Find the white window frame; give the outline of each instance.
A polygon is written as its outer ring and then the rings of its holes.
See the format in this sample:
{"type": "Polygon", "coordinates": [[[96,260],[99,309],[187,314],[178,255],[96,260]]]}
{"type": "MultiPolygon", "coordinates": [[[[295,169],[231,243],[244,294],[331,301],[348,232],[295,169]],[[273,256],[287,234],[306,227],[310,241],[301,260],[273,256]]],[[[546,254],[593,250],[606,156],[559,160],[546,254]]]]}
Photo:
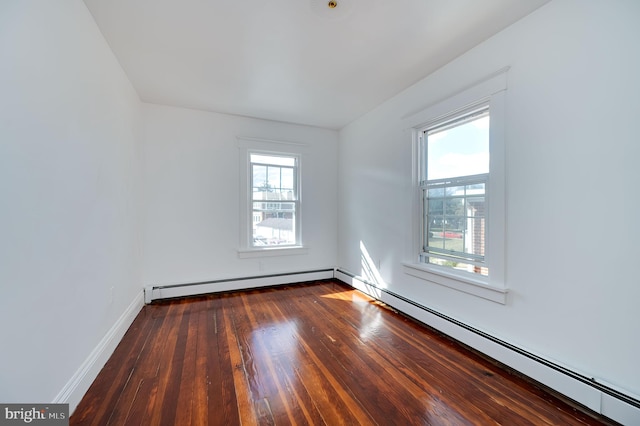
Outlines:
{"type": "Polygon", "coordinates": [[[306,143],[282,141],[248,137],[238,137],[240,180],[239,192],[240,196],[240,225],[240,238],[238,250],[238,257],[243,258],[306,254],[308,250],[302,243],[303,234],[302,229],[303,218],[302,193],[302,167],[303,155],[306,150],[306,143]],[[252,197],[251,162],[251,154],[259,154],[264,155],[295,158],[295,184],[296,189],[295,240],[294,244],[266,246],[253,246],[253,225],[254,221],[252,197]]]}
{"type": "Polygon", "coordinates": [[[411,260],[403,263],[405,273],[431,283],[438,284],[502,304],[506,303],[507,291],[505,279],[505,226],[506,222],[505,199],[506,194],[505,173],[505,145],[504,132],[506,115],[505,98],[507,87],[507,67],[487,77],[474,85],[460,91],[454,95],[405,118],[405,127],[411,132],[414,158],[413,177],[414,186],[413,233],[414,237],[411,260]],[[486,200],[487,215],[486,230],[485,262],[490,274],[486,276],[422,262],[423,246],[423,208],[421,180],[425,169],[420,143],[420,136],[424,129],[478,108],[486,105],[490,108],[490,161],[486,200]]]}
{"type": "MultiPolygon", "coordinates": [[[[293,236],[294,242],[289,244],[278,244],[277,247],[283,248],[300,245],[300,230],[299,226],[300,222],[299,215],[300,206],[299,197],[299,165],[300,159],[299,155],[291,154],[267,152],[259,150],[249,150],[249,170],[250,174],[249,185],[251,189],[249,192],[250,200],[249,207],[252,219],[249,225],[252,228],[248,231],[253,235],[253,228],[255,221],[254,215],[255,213],[255,203],[263,204],[262,209],[263,212],[276,211],[283,212],[274,208],[276,205],[285,203],[293,205],[293,236]],[[276,200],[256,199],[253,189],[253,165],[259,165],[267,167],[290,168],[293,173],[293,181],[292,198],[285,200],[276,200]],[[293,160],[293,166],[283,166],[272,163],[262,163],[251,161],[253,155],[262,156],[267,156],[273,158],[281,158],[293,160]]],[[[255,245],[255,240],[251,237],[248,244],[253,249],[264,248],[264,246],[255,245]]]]}
{"type": "MultiPolygon", "coordinates": [[[[419,147],[420,177],[422,220],[422,226],[421,230],[422,240],[420,258],[422,263],[430,263],[430,258],[460,262],[476,267],[487,268],[484,254],[480,256],[462,252],[450,253],[445,249],[429,248],[427,235],[429,231],[426,220],[428,216],[427,193],[433,187],[456,187],[477,184],[486,185],[483,197],[485,201],[485,206],[489,206],[486,201],[489,197],[488,190],[488,181],[491,171],[478,175],[468,175],[429,180],[427,176],[428,172],[427,164],[429,143],[427,134],[432,131],[437,131],[445,127],[454,128],[470,121],[475,117],[490,115],[490,108],[487,102],[456,113],[439,120],[420,130],[418,135],[419,141],[419,147]]],[[[485,207],[485,217],[490,217],[489,210],[485,207]]],[[[466,192],[463,197],[455,196],[450,198],[467,198],[466,192]]],[[[486,239],[482,251],[486,254],[486,239]]],[[[482,275],[474,275],[474,277],[482,277],[482,275]]],[[[485,232],[486,238],[490,233],[485,232]]],[[[443,197],[443,201],[448,197],[443,197]]]]}

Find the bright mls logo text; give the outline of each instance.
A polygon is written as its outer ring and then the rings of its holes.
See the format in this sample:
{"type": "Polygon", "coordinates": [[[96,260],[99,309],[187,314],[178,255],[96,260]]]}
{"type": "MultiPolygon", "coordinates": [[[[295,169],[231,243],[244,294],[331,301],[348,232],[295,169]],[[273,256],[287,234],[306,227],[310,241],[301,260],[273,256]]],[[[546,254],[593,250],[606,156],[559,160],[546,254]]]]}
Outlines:
{"type": "Polygon", "coordinates": [[[48,405],[40,404],[29,405],[13,404],[2,404],[4,413],[4,422],[0,420],[0,424],[17,424],[24,423],[28,424],[34,422],[41,425],[68,424],[68,404],[52,404],[48,405]]]}

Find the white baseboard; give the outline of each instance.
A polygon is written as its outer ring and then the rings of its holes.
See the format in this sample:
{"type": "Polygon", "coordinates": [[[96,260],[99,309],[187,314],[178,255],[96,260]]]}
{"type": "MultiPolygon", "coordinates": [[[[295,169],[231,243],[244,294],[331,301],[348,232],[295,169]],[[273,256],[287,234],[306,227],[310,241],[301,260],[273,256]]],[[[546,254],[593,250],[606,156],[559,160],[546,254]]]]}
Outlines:
{"type": "Polygon", "coordinates": [[[507,343],[430,309],[420,305],[390,291],[382,289],[360,277],[345,271],[336,269],[335,278],[385,303],[403,313],[453,338],[550,388],[592,410],[624,425],[640,425],[640,398],[625,391],[615,389],[601,381],[589,380],[586,375],[571,370],[567,367],[507,343]]]}
{"type": "Polygon", "coordinates": [[[54,399],[52,403],[69,403],[69,413],[72,414],[84,395],[108,360],[132,323],[144,305],[143,293],[141,291],[131,303],[90,354],[63,388],[54,399]]]}
{"type": "Polygon", "coordinates": [[[204,294],[248,289],[317,280],[330,279],[334,277],[334,268],[328,268],[319,270],[257,276],[214,280],[204,282],[174,285],[145,287],[145,303],[150,303],[154,300],[199,295],[204,294]]]}

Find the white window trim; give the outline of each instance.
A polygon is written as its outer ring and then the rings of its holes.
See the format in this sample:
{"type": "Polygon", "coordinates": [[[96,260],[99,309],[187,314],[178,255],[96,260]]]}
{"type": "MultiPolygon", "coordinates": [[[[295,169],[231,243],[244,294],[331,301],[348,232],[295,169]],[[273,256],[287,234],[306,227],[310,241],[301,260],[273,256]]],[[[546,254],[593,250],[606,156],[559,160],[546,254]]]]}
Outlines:
{"type": "Polygon", "coordinates": [[[263,248],[241,249],[237,250],[239,258],[246,258],[269,257],[281,256],[290,255],[303,255],[308,253],[308,248],[303,246],[294,246],[290,245],[283,247],[267,247],[263,248]]]}
{"type": "Polygon", "coordinates": [[[251,137],[245,137],[237,136],[239,154],[240,186],[239,191],[240,197],[239,216],[240,220],[239,229],[240,240],[237,252],[239,258],[252,258],[308,254],[308,248],[303,243],[302,225],[304,221],[304,210],[302,200],[303,196],[302,185],[302,170],[303,157],[307,150],[307,144],[301,142],[283,141],[251,137]],[[256,247],[251,244],[252,239],[251,226],[253,218],[251,203],[251,194],[249,188],[251,170],[250,169],[250,153],[260,153],[281,156],[291,156],[297,158],[297,191],[298,203],[296,235],[297,244],[293,245],[256,247]]]}
{"type": "Polygon", "coordinates": [[[505,92],[507,88],[507,67],[471,85],[448,98],[431,105],[420,111],[404,118],[404,127],[411,132],[413,147],[413,174],[414,196],[412,234],[414,238],[412,245],[411,260],[403,263],[404,273],[428,282],[441,285],[499,303],[506,304],[507,292],[505,277],[505,237],[506,211],[505,154],[505,92]],[[436,122],[483,104],[488,104],[491,118],[490,135],[490,166],[487,201],[489,214],[487,226],[488,238],[485,255],[489,273],[488,277],[466,272],[457,271],[444,267],[420,262],[422,239],[422,193],[419,183],[421,171],[419,138],[421,130],[436,122]]]}

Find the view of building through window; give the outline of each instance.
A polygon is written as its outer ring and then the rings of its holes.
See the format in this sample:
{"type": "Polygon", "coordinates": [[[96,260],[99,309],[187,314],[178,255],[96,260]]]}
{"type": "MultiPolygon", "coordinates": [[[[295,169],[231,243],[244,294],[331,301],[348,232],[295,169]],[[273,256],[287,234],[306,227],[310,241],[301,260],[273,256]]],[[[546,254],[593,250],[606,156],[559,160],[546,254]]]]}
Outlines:
{"type": "Polygon", "coordinates": [[[423,218],[423,249],[422,258],[424,262],[453,268],[483,275],[488,275],[485,259],[487,211],[486,200],[489,171],[489,109],[485,107],[453,118],[429,127],[422,131],[424,160],[425,168],[421,184],[424,205],[423,218]]]}
{"type": "Polygon", "coordinates": [[[285,156],[250,153],[252,222],[252,243],[254,247],[278,245],[297,245],[296,219],[298,208],[297,179],[297,158],[292,156],[285,156]]]}

